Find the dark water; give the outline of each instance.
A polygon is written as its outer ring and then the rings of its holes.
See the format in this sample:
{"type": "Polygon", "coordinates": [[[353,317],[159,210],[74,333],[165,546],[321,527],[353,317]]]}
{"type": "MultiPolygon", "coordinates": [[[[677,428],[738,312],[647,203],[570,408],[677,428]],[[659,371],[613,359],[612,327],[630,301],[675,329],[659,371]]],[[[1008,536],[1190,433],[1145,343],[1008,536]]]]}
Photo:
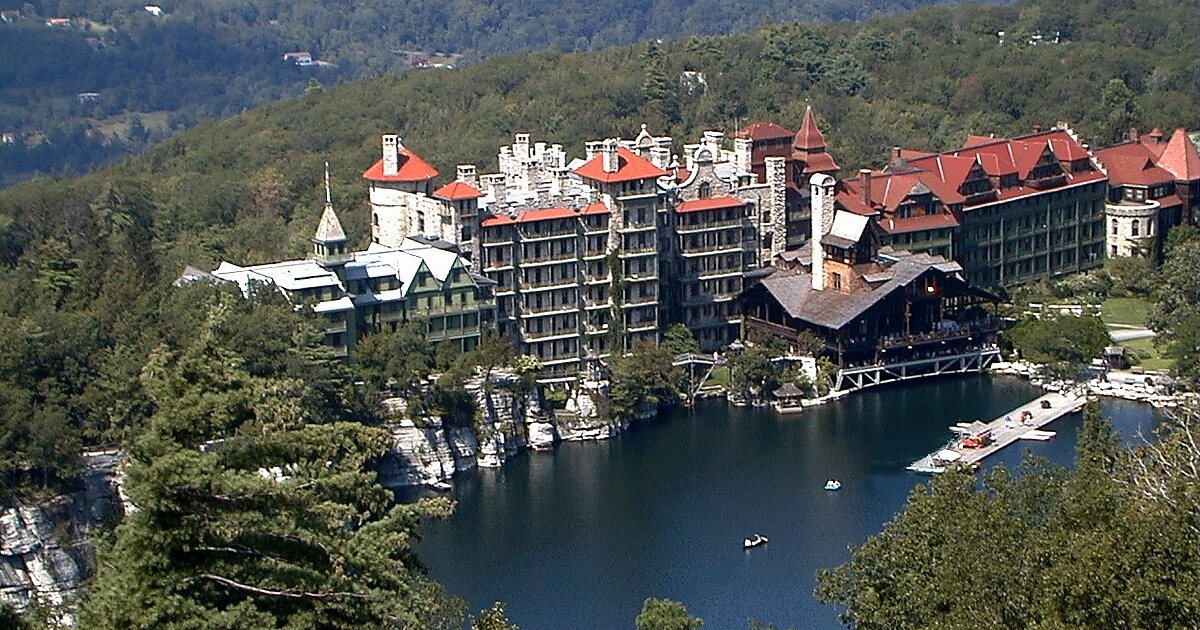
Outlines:
{"type": "MultiPolygon", "coordinates": [[[[952,423],[981,417],[989,420],[1037,396],[1037,390],[1021,380],[978,376],[891,387],[853,395],[843,401],[782,419],[770,411],[738,409],[712,402],[606,442],[564,444],[551,453],[531,453],[512,460],[502,469],[475,472],[457,477],[453,494],[459,505],[452,519],[427,526],[418,550],[436,578],[477,611],[495,601],[505,601],[510,619],[524,630],[630,628],[647,596],[680,600],[711,629],[745,628],[749,617],[797,628],[838,628],[835,609],[814,600],[815,572],[847,561],[849,544],[860,544],[900,510],[910,490],[925,478],[903,470],[906,465],[947,441],[952,423]],[[767,546],[743,552],[742,539],[757,531],[771,538],[767,546]],[[825,492],[821,487],[832,476],[844,483],[839,493],[825,492]]],[[[1016,467],[1026,449],[1064,465],[1071,462],[1080,415],[1074,414],[1048,426],[1060,434],[1049,442],[1019,442],[986,461],[1016,467]]],[[[1150,407],[1106,399],[1104,408],[1120,432],[1130,440],[1157,421],[1150,407]]]]}

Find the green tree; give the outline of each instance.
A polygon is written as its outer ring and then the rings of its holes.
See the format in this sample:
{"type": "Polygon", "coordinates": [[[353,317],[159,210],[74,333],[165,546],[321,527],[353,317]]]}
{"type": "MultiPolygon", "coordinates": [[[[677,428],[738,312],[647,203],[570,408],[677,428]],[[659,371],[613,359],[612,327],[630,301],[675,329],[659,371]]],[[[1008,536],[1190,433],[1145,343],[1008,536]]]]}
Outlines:
{"type": "Polygon", "coordinates": [[[1125,138],[1130,128],[1137,124],[1142,115],[1134,94],[1122,79],[1114,78],[1104,86],[1100,102],[1100,109],[1102,113],[1103,135],[1108,142],[1118,142],[1125,138]]]}
{"type": "Polygon", "coordinates": [[[1088,363],[1092,358],[1100,356],[1106,346],[1111,343],[1106,327],[1099,318],[1092,316],[1075,317],[1071,316],[1059,316],[1040,319],[1025,319],[1009,330],[1006,334],[1024,358],[1037,363],[1050,363],[1059,362],[1077,366],[1088,363]]]}
{"type": "Polygon", "coordinates": [[[1180,379],[1193,384],[1200,384],[1200,235],[1194,227],[1179,226],[1170,230],[1164,250],[1164,260],[1156,277],[1152,298],[1153,308],[1149,318],[1149,326],[1159,334],[1155,342],[1165,349],[1164,353],[1174,361],[1174,371],[1180,379]]]}
{"type": "Polygon", "coordinates": [[[148,627],[175,628],[291,627],[296,628],[375,627],[451,628],[460,626],[464,613],[462,602],[448,598],[436,583],[429,581],[408,544],[420,519],[448,514],[451,505],[443,499],[396,506],[389,492],[377,484],[368,464],[385,451],[389,438],[382,430],[313,415],[299,403],[306,385],[298,379],[257,377],[246,370],[240,357],[219,344],[211,330],[185,351],[156,350],[144,372],[145,385],[157,408],[147,430],[131,449],[127,489],[136,510],[117,528],[114,545],[102,552],[97,577],[86,599],[81,620],[86,628],[148,627]]]}
{"type": "Polygon", "coordinates": [[[680,323],[670,325],[664,333],[662,345],[673,355],[699,352],[699,344],[691,330],[686,326],[680,323]]]}
{"type": "Polygon", "coordinates": [[[647,407],[655,406],[676,400],[678,396],[677,384],[680,378],[679,370],[672,365],[673,356],[666,348],[646,343],[638,343],[628,354],[610,359],[612,376],[610,391],[610,404],[613,417],[623,419],[631,419],[647,407]]]}
{"type": "Polygon", "coordinates": [[[478,617],[472,620],[471,630],[519,630],[519,627],[514,624],[509,623],[506,616],[504,605],[499,602],[495,602],[492,607],[483,610],[478,617]]]}
{"type": "Polygon", "coordinates": [[[704,625],[703,620],[697,617],[692,617],[683,603],[665,599],[649,598],[644,601],[643,607],[635,621],[636,630],[696,630],[704,625]]]}

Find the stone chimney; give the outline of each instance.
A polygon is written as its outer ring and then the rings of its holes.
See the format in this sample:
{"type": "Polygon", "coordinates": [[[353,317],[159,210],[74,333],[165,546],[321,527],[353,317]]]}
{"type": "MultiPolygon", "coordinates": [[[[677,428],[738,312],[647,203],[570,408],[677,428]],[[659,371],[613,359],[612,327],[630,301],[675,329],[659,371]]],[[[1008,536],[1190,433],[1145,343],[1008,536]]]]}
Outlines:
{"type": "Polygon", "coordinates": [[[901,147],[897,146],[893,146],[891,153],[891,161],[894,162],[901,159],[902,151],[901,147]]]}
{"type": "Polygon", "coordinates": [[[769,193],[768,203],[769,211],[769,225],[761,227],[761,220],[757,221],[760,225],[760,230],[764,232],[769,230],[771,234],[771,246],[768,255],[763,256],[759,264],[766,265],[771,264],[775,257],[786,251],[787,239],[787,189],[788,177],[785,157],[767,157],[764,161],[766,183],[769,193]]]}
{"type": "Polygon", "coordinates": [[[821,238],[831,227],[833,220],[834,187],[835,181],[831,176],[824,174],[815,174],[810,178],[811,202],[811,230],[812,290],[821,291],[825,289],[824,266],[824,253],[821,244],[821,238]]]}
{"type": "Polygon", "coordinates": [[[591,159],[602,152],[604,143],[603,141],[590,141],[585,143],[585,161],[591,161],[591,159]]]}
{"type": "Polygon", "coordinates": [[[872,171],[865,168],[860,170],[860,174],[862,191],[862,201],[869,207],[871,207],[872,201],[871,193],[872,171]]]}
{"type": "Polygon", "coordinates": [[[400,139],[397,135],[391,134],[386,134],[382,136],[382,147],[383,175],[388,176],[398,174],[398,151],[401,146],[400,139]]]}
{"type": "Polygon", "coordinates": [[[457,166],[457,173],[456,180],[470,185],[476,188],[479,188],[479,180],[477,172],[476,165],[470,164],[461,164],[457,166]]]}
{"type": "Polygon", "coordinates": [[[1044,130],[1041,124],[1034,124],[1032,128],[1033,133],[1040,133],[1044,130]]]}
{"type": "Polygon", "coordinates": [[[748,173],[753,169],[751,165],[753,140],[746,138],[736,138],[734,141],[735,163],[736,170],[740,173],[748,173]]]}
{"type": "Polygon", "coordinates": [[[1140,133],[1138,127],[1131,127],[1128,132],[1128,140],[1133,141],[1137,141],[1139,137],[1140,133]]]}
{"type": "Polygon", "coordinates": [[[671,156],[669,147],[654,146],[649,149],[650,161],[657,167],[665,170],[670,166],[671,156]]]}
{"type": "Polygon", "coordinates": [[[601,153],[603,157],[602,165],[604,173],[614,173],[619,170],[618,141],[614,138],[603,141],[601,153]]]}
{"type": "Polygon", "coordinates": [[[513,154],[518,160],[527,161],[530,156],[530,134],[526,133],[519,133],[515,135],[513,147],[513,154]]]}
{"type": "Polygon", "coordinates": [[[724,133],[720,131],[705,131],[703,134],[702,144],[710,150],[713,156],[714,161],[719,159],[724,138],[724,133]]]}

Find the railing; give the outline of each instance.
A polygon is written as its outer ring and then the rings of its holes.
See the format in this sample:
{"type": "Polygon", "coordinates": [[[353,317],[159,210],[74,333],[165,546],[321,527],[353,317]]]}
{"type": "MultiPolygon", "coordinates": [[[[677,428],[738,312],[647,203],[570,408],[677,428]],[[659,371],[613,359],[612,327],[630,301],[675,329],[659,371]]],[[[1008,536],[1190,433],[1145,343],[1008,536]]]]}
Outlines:
{"type": "Polygon", "coordinates": [[[993,318],[988,318],[975,321],[958,324],[957,328],[937,331],[932,331],[910,334],[895,334],[882,337],[879,341],[879,347],[885,349],[913,346],[937,342],[968,338],[998,331],[1000,327],[999,321],[993,318]]]}

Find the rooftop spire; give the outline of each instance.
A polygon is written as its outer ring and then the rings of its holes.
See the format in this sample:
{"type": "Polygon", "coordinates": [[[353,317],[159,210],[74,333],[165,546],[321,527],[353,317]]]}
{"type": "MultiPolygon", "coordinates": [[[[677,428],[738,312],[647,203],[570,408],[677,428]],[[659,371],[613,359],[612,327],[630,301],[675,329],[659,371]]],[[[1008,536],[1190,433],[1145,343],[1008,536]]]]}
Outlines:
{"type": "Polygon", "coordinates": [[[818,151],[823,150],[827,147],[822,133],[818,128],[813,111],[811,106],[807,106],[804,118],[801,126],[794,138],[793,146],[797,149],[807,151],[818,151]]]}
{"type": "Polygon", "coordinates": [[[326,161],[324,178],[326,197],[326,201],[313,241],[318,244],[346,243],[347,238],[332,205],[329,178],[328,165],[326,161]]]}

